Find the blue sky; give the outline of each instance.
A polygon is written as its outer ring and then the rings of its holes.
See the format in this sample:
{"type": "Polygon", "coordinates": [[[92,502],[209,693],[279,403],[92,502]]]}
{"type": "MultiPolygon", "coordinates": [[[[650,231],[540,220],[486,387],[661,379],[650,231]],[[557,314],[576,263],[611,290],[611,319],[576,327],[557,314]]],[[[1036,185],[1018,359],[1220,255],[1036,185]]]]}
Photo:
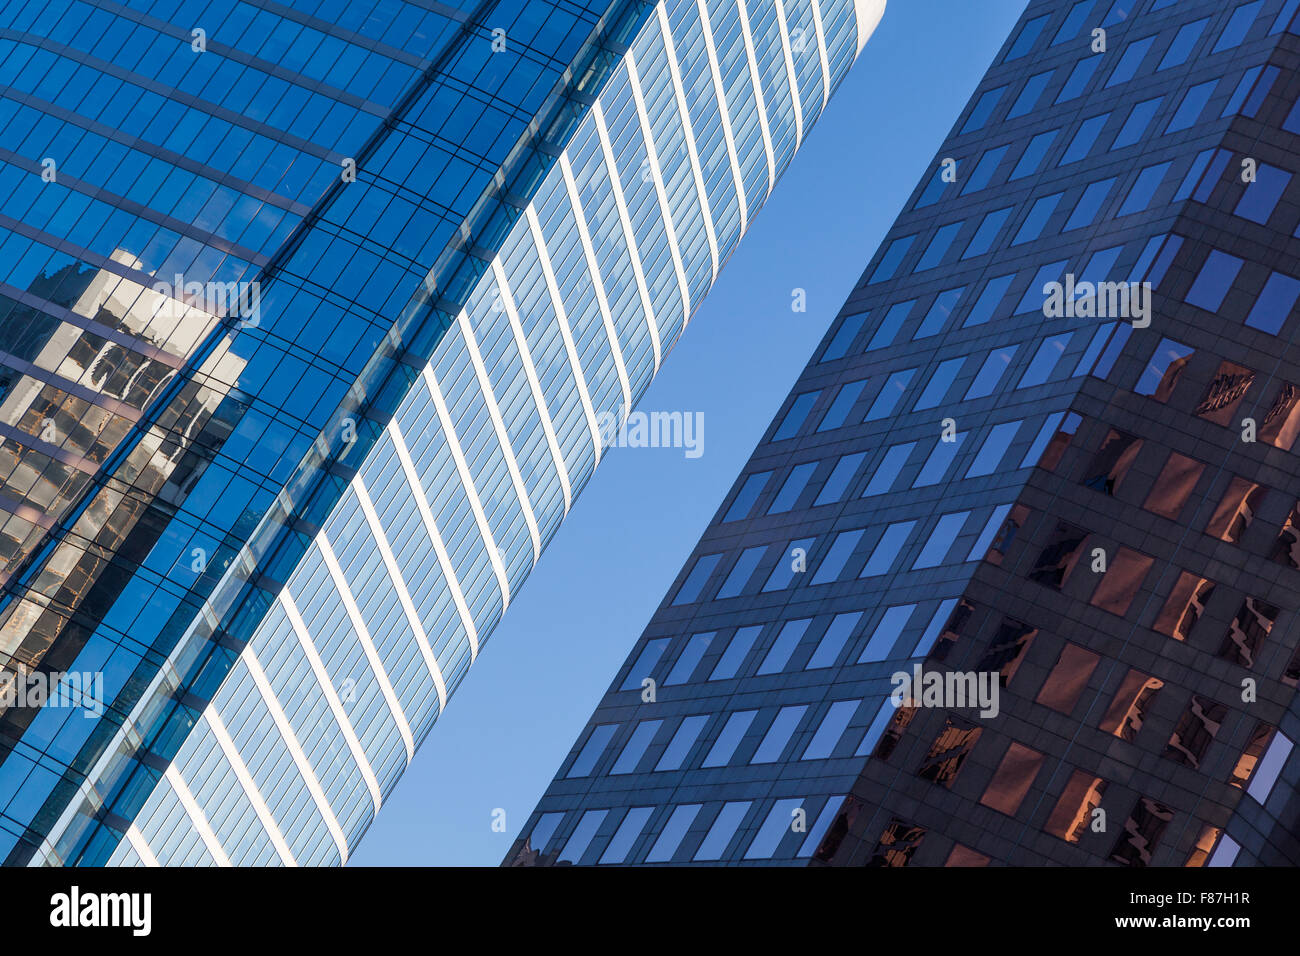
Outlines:
{"type": "Polygon", "coordinates": [[[1024,7],[1026,0],[890,0],[884,19],[643,399],[639,409],[704,413],[703,455],[687,459],[681,449],[616,448],[607,456],[353,856],[356,865],[498,865],[763,433],[1024,7]],[[807,290],[807,312],[791,312],[795,288],[807,290]],[[504,809],[508,832],[492,832],[492,813],[504,809]]]}

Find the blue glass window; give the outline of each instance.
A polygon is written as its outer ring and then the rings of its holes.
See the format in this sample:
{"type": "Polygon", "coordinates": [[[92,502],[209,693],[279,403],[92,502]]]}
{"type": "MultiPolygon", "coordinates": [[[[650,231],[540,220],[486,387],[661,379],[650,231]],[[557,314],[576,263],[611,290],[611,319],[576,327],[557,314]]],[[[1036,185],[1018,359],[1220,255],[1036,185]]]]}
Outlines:
{"type": "Polygon", "coordinates": [[[726,802],[719,813],[692,859],[698,861],[712,861],[721,859],[743,819],[752,805],[752,801],[726,802]]]}
{"type": "Polygon", "coordinates": [[[950,317],[965,288],[964,286],[940,292],[936,297],[913,336],[913,341],[939,333],[945,328],[950,317]]]}
{"type": "Polygon", "coordinates": [[[945,514],[940,517],[932,533],[912,566],[913,570],[939,566],[944,560],[969,516],[969,511],[945,514]]]}
{"type": "Polygon", "coordinates": [[[1262,0],[1255,1],[1243,4],[1236,9],[1225,26],[1218,40],[1210,52],[1217,53],[1238,45],[1243,42],[1264,4],[1262,0]]]}
{"type": "Polygon", "coordinates": [[[1171,167],[1171,161],[1145,167],[1137,177],[1116,214],[1117,218],[1142,211],[1150,207],[1156,192],[1171,167]]]}
{"type": "Polygon", "coordinates": [[[602,864],[622,864],[635,841],[639,837],[654,809],[653,807],[630,808],[598,861],[602,864]]]}
{"type": "Polygon", "coordinates": [[[716,598],[721,599],[734,597],[740,594],[767,550],[767,545],[746,548],[741,554],[717,593],[716,598]]]}
{"type": "Polygon", "coordinates": [[[739,629],[729,643],[727,648],[709,678],[710,681],[730,679],[736,676],[753,647],[761,628],[758,625],[739,629]]]}
{"type": "Polygon", "coordinates": [[[1069,332],[1050,337],[1042,342],[1027,367],[1016,387],[1020,389],[1040,385],[1050,380],[1055,369],[1074,334],[1069,332]]]}
{"type": "Polygon", "coordinates": [[[1081,0],[1072,6],[1064,21],[1051,42],[1052,47],[1077,37],[1084,22],[1094,6],[1094,0],[1081,0]]]}
{"type": "Polygon", "coordinates": [[[912,368],[892,373],[873,403],[864,420],[869,421],[879,420],[892,414],[899,401],[902,397],[915,374],[916,369],[912,368]]]}
{"type": "Polygon", "coordinates": [[[1118,63],[1105,84],[1105,89],[1128,81],[1135,77],[1141,64],[1146,57],[1154,42],[1155,37],[1151,36],[1140,40],[1131,42],[1126,45],[1118,63]]]}
{"type": "Polygon", "coordinates": [[[838,580],[843,568],[864,534],[864,529],[841,532],[837,534],[832,545],[813,578],[812,585],[818,585],[838,580]]]}
{"type": "Polygon", "coordinates": [[[684,683],[688,682],[696,669],[711,643],[715,632],[694,634],[689,638],[685,647],[679,655],[667,677],[664,682],[665,686],[684,683]]]}
{"type": "Polygon", "coordinates": [[[860,704],[857,700],[835,702],[831,705],[800,759],[804,760],[825,759],[830,756],[835,746],[839,741],[860,704]]]}
{"type": "Polygon", "coordinates": [[[657,772],[679,769],[690,750],[698,739],[708,720],[708,715],[688,716],[682,721],[654,769],[657,772]]]}
{"type": "Polygon", "coordinates": [[[1300,281],[1284,274],[1274,272],[1270,276],[1247,317],[1246,325],[1276,336],[1293,309],[1300,294],[1300,281]]]}
{"type": "Polygon", "coordinates": [[[938,229],[914,269],[914,274],[933,268],[941,263],[953,241],[963,225],[962,220],[944,225],[938,229]]]}
{"type": "Polygon", "coordinates": [[[1165,337],[1157,346],[1155,351],[1133,389],[1135,394],[1154,397],[1161,402],[1167,400],[1190,356],[1194,353],[1195,349],[1165,337]]]}
{"type": "Polygon", "coordinates": [[[974,170],[961,190],[962,196],[986,187],[1008,151],[1009,146],[1003,146],[993,149],[987,150],[981,157],[974,170]]]}
{"type": "Polygon", "coordinates": [[[1003,457],[1018,433],[1022,420],[997,424],[991,430],[976,454],[965,476],[967,479],[995,473],[1003,457]]]}
{"type": "MultiPolygon", "coordinates": [[[[809,537],[791,541],[775,564],[767,580],[761,589],[762,593],[767,593],[788,587],[796,575],[796,554],[807,556],[816,538],[809,537]]],[[[800,558],[798,562],[802,565],[804,559],[800,558]]]]}
{"type": "Polygon", "coordinates": [[[910,300],[906,302],[897,303],[891,306],[881,321],[879,326],[864,350],[869,351],[892,344],[896,335],[910,312],[916,300],[910,300]]]}
{"type": "Polygon", "coordinates": [[[1008,62],[1025,55],[1032,49],[1044,27],[1050,18],[1050,14],[1044,14],[1026,23],[1005,56],[1003,62],[1008,62]]]}
{"type": "Polygon", "coordinates": [[[1076,63],[1069,77],[1056,98],[1055,104],[1059,104],[1082,95],[1087,85],[1095,73],[1100,61],[1100,55],[1094,54],[1085,57],[1076,63]]]}
{"type": "Polygon", "coordinates": [[[811,391],[800,394],[796,397],[785,417],[773,436],[773,441],[783,440],[794,436],[801,427],[820,394],[820,391],[811,391]]]}
{"type": "Polygon", "coordinates": [[[674,606],[691,603],[697,600],[705,584],[722,557],[721,553],[701,556],[688,576],[672,603],[674,606]]]}
{"type": "Polygon", "coordinates": [[[1011,119],[1024,115],[1033,110],[1052,77],[1054,70],[1048,70],[1034,75],[1028,78],[1020,94],[1009,109],[1006,119],[1011,119]]]}
{"type": "Polygon", "coordinates": [[[984,254],[991,249],[996,238],[1008,219],[1013,207],[1006,207],[986,214],[961,257],[965,259],[984,254]]]}
{"type": "Polygon", "coordinates": [[[1209,18],[1202,19],[1188,23],[1181,27],[1168,48],[1157,69],[1161,70],[1183,64],[1190,56],[1192,51],[1203,33],[1209,18]]]}
{"type": "Polygon", "coordinates": [[[734,752],[757,713],[756,710],[732,712],[710,751],[702,763],[703,767],[725,766],[730,760],[734,752]]]}
{"type": "Polygon", "coordinates": [[[916,201],[914,208],[919,209],[931,205],[939,200],[943,193],[951,183],[944,178],[945,166],[941,164],[933,173],[930,180],[916,201]]]}
{"type": "Polygon", "coordinates": [[[1006,85],[986,92],[981,95],[960,132],[965,133],[979,129],[985,125],[989,119],[1006,89],[1006,85]]]}
{"type": "Polygon", "coordinates": [[[1111,146],[1112,150],[1126,147],[1134,144],[1141,140],[1161,104],[1163,97],[1156,97],[1137,104],[1133,107],[1111,146]]]}
{"type": "Polygon", "coordinates": [[[858,659],[858,663],[888,659],[894,646],[906,627],[908,621],[916,607],[915,604],[893,606],[887,609],[874,630],[870,639],[858,659]]]}
{"type": "Polygon", "coordinates": [[[814,506],[818,506],[839,501],[844,495],[866,456],[865,452],[844,455],[839,459],[814,502],[814,506]]]}
{"type": "Polygon", "coordinates": [[[611,740],[619,724],[603,724],[595,727],[590,734],[586,743],[566,775],[567,778],[583,777],[589,775],[611,740]]]}
{"type": "Polygon", "coordinates": [[[1036,200],[1010,245],[1017,245],[1032,241],[1040,237],[1042,232],[1058,205],[1063,193],[1055,193],[1036,200]]]}
{"type": "Polygon", "coordinates": [[[1211,80],[1192,87],[1186,91],[1180,104],[1166,127],[1165,133],[1171,133],[1192,127],[1199,119],[1218,84],[1218,80],[1211,80]]]}
{"type": "Polygon", "coordinates": [[[1070,144],[1057,165],[1063,166],[1085,158],[1090,152],[1111,113],[1105,113],[1083,121],[1074,135],[1070,140],[1070,144]]]}
{"type": "Polygon", "coordinates": [[[800,464],[794,467],[766,512],[768,514],[776,514],[788,511],[793,507],[804,490],[816,469],[818,462],[814,461],[800,464]]]}
{"type": "Polygon", "coordinates": [[[1218,250],[1212,250],[1187,295],[1185,301],[1211,312],[1217,312],[1238,274],[1243,263],[1241,259],[1218,250]]]}
{"type": "Polygon", "coordinates": [[[912,487],[917,488],[938,484],[944,479],[960,449],[965,437],[965,432],[955,434],[953,441],[939,440],[921,469],[912,487]]]}
{"type": "Polygon", "coordinates": [[[911,533],[916,521],[911,520],[890,524],[885,530],[872,552],[859,576],[860,579],[887,573],[893,565],[911,533]]]}
{"type": "Polygon", "coordinates": [[[694,819],[701,808],[701,804],[684,805],[675,807],[663,830],[646,857],[646,862],[666,862],[671,860],[694,819]]]}
{"type": "Polygon", "coordinates": [[[609,772],[610,776],[634,772],[642,759],[653,738],[663,723],[662,719],[654,719],[639,722],[609,772]]]}
{"type": "Polygon", "coordinates": [[[862,612],[850,612],[836,615],[832,620],[821,640],[804,669],[815,669],[834,666],[845,644],[862,617],[862,612]]]}
{"type": "MultiPolygon", "coordinates": [[[[807,710],[807,705],[794,705],[781,708],[758,747],[750,763],[757,764],[774,762],[779,759],[794,732],[807,710]]],[[[783,835],[788,823],[788,812],[779,832],[783,835]]]]}
{"type": "Polygon", "coordinates": [[[999,381],[1013,360],[1019,348],[1014,345],[995,349],[988,355],[963,398],[966,401],[987,396],[995,390],[999,381]]]}
{"type": "Polygon", "coordinates": [[[1257,168],[1255,181],[1247,184],[1234,210],[1234,214],[1261,224],[1266,224],[1271,216],[1279,200],[1291,182],[1291,173],[1270,165],[1260,163],[1257,168]]]}
{"type": "Polygon", "coordinates": [[[618,690],[623,691],[640,688],[644,679],[650,676],[670,642],[667,638],[648,641],[618,690]]]}
{"type": "Polygon", "coordinates": [[[941,362],[926,383],[925,387],[912,410],[917,411],[935,407],[941,403],[965,361],[965,356],[941,362]]]}
{"type": "Polygon", "coordinates": [[[917,443],[910,442],[892,446],[884,456],[874,472],[861,497],[869,497],[887,492],[891,489],[901,470],[917,443]]]}
{"type": "Polygon", "coordinates": [[[866,378],[860,380],[849,382],[840,387],[836,396],[828,408],[816,430],[822,432],[842,427],[846,421],[850,412],[860,397],[867,383],[866,378]]]}
{"type": "Polygon", "coordinates": [[[1115,182],[1115,178],[1112,178],[1089,184],[1081,195],[1062,231],[1068,231],[1088,225],[1094,222],[1099,211],[1115,182]]]}
{"type": "Polygon", "coordinates": [[[916,236],[907,236],[892,241],[870,279],[868,284],[872,284],[892,278],[896,273],[916,236]]]}
{"type": "Polygon", "coordinates": [[[801,641],[810,623],[810,619],[800,619],[785,622],[756,673],[758,675],[777,673],[785,669],[792,654],[801,641]]]}
{"type": "Polygon", "coordinates": [[[866,313],[845,317],[840,327],[828,345],[821,359],[822,362],[828,362],[841,358],[848,353],[849,348],[862,327],[866,313]]]}
{"type": "Polygon", "coordinates": [[[1051,130],[1034,136],[1026,146],[1008,180],[1015,180],[1031,174],[1038,170],[1055,137],[1059,130],[1051,130]]]}
{"type": "Polygon", "coordinates": [[[1004,297],[1014,277],[1014,273],[989,280],[976,301],[972,306],[962,326],[969,327],[986,323],[992,318],[993,313],[1004,297]]]}
{"type": "Polygon", "coordinates": [[[750,475],[746,480],[723,519],[723,523],[746,518],[761,493],[772,473],[768,471],[750,475]]]}

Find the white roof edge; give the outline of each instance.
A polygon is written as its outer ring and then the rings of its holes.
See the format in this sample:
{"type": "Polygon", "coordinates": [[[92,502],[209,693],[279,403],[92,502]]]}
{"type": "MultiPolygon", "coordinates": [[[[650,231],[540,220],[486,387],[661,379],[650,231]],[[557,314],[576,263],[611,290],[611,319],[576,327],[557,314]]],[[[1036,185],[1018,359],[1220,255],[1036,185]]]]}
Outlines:
{"type": "Polygon", "coordinates": [[[860,54],[882,18],[886,7],[886,0],[854,0],[857,25],[857,54],[860,54]]]}

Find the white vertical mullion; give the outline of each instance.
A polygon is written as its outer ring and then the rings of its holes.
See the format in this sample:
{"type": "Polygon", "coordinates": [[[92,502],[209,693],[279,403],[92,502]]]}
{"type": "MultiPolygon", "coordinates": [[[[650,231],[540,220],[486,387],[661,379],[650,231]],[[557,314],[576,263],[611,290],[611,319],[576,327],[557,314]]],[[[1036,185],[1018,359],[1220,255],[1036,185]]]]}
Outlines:
{"type": "Polygon", "coordinates": [[[502,600],[502,613],[509,608],[511,589],[502,559],[467,463],[444,398],[431,366],[426,365],[423,371],[424,380],[432,398],[437,415],[460,479],[461,486],[465,493],[500,589],[502,600]]]}
{"type": "MultiPolygon", "coordinates": [[[[344,709],[331,679],[292,596],[287,587],[282,589],[278,597],[318,684],[360,771],[363,781],[370,793],[376,814],[382,803],[382,796],[376,775],[353,727],[349,716],[344,709]]],[[[267,691],[273,693],[273,689],[267,682],[267,691]]]]}
{"type": "Polygon", "coordinates": [[[748,222],[748,204],[742,170],[740,164],[720,66],[705,0],[696,0],[698,14],[701,22],[710,76],[718,109],[729,161],[739,205],[740,230],[742,234],[746,231],[748,222]]]}
{"type": "MultiPolygon", "coordinates": [[[[278,731],[280,736],[309,792],[340,854],[341,862],[346,863],[349,856],[349,849],[345,835],[314,770],[310,763],[251,646],[247,644],[241,653],[241,657],[278,731]]],[[[340,727],[348,727],[345,720],[340,723],[340,727]]],[[[358,764],[363,767],[369,766],[362,760],[358,764]]]]}
{"type": "Polygon", "coordinates": [[[652,182],[660,210],[674,271],[678,282],[683,311],[682,326],[683,332],[692,313],[688,284],[668,198],[651,125],[646,107],[633,52],[629,49],[625,56],[625,63],[629,74],[631,91],[647,153],[652,182]]]}
{"type": "Polygon", "coordinates": [[[658,373],[662,360],[662,352],[659,329],[648,291],[634,231],[619,178],[619,173],[600,100],[596,99],[592,105],[592,112],[615,203],[624,232],[635,280],[642,303],[654,353],[654,372],[658,373]]]}
{"type": "Polygon", "coordinates": [[[415,608],[402,572],[391,549],[387,536],[360,474],[356,474],[351,484],[381,556],[391,582],[434,684],[438,699],[440,712],[445,708],[447,700],[447,690],[440,666],[434,655],[423,625],[415,608]]]}
{"type": "Polygon", "coordinates": [[[670,79],[681,120],[692,173],[701,210],[710,251],[712,280],[716,281],[720,267],[720,256],[712,213],[703,176],[691,117],[685,96],[685,92],[670,26],[664,4],[657,4],[656,11],[669,67],[670,79]]]}
{"type": "Polygon", "coordinates": [[[818,0],[809,0],[812,10],[820,63],[823,76],[823,111],[829,101],[831,82],[831,73],[822,17],[818,0]]]}
{"type": "Polygon", "coordinates": [[[423,486],[396,419],[390,419],[387,428],[404,475],[447,584],[470,643],[471,661],[476,658],[479,646],[476,626],[466,600],[457,574],[431,511],[423,486]]]}
{"type": "Polygon", "coordinates": [[[152,850],[134,823],[126,829],[126,838],[146,867],[156,867],[161,866],[152,850]]]}
{"type": "Polygon", "coordinates": [[[393,717],[396,726],[405,746],[408,766],[414,754],[414,742],[411,728],[366,625],[341,567],[323,529],[316,537],[314,542],[319,550],[361,647],[369,662],[381,692],[393,717]]]}
{"type": "Polygon", "coordinates": [[[760,128],[768,170],[768,184],[767,195],[770,196],[775,184],[776,170],[773,145],[767,116],[765,98],[760,83],[760,70],[755,51],[745,0],[735,0],[751,79],[751,84],[755,99],[760,128]]]}
{"type": "Polygon", "coordinates": [[[288,866],[296,866],[297,862],[270,810],[226,728],[214,704],[209,704],[203,713],[212,733],[281,860],[288,866]]]}
{"type": "Polygon", "coordinates": [[[796,131],[796,149],[801,145],[803,137],[803,123],[802,106],[798,80],[791,49],[788,25],[783,0],[774,0],[775,6],[777,29],[781,44],[791,95],[796,131]]]}
{"type": "Polygon", "coordinates": [[[458,319],[472,366],[499,445],[529,533],[535,565],[540,556],[541,545],[539,528],[515,454],[484,363],[467,312],[462,309],[458,319]]]}
{"type": "Polygon", "coordinates": [[[566,151],[561,153],[559,160],[569,202],[574,212],[574,217],[600,313],[605,329],[623,397],[623,421],[630,412],[632,400],[630,383],[618,331],[613,321],[596,255],[580,200],[579,193],[568,155],[566,151]]]}
{"type": "Polygon", "coordinates": [[[177,796],[192,825],[216,863],[223,867],[230,867],[231,863],[203,811],[193,796],[174,763],[170,763],[163,775],[177,796]]]}

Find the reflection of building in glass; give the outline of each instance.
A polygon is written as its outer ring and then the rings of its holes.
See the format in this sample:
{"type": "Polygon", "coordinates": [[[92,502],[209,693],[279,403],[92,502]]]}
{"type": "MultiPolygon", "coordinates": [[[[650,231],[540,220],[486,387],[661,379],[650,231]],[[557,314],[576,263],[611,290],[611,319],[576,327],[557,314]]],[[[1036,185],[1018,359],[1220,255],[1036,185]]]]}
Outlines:
{"type": "MultiPolygon", "coordinates": [[[[0,289],[0,322],[44,322],[26,336],[31,354],[5,366],[25,375],[59,319],[103,338],[78,352],[78,390],[111,381],[93,404],[121,417],[78,482],[54,508],[15,495],[0,619],[3,644],[48,668],[103,672],[107,711],[102,722],[17,706],[0,716],[0,834],[8,863],[324,863],[345,861],[601,459],[601,419],[624,422],[876,25],[884,0],[753,0],[396,2],[383,17],[344,2],[225,3],[202,51],[191,47],[191,22],[167,24],[127,3],[115,17],[69,0],[44,7],[69,55],[53,59],[25,36],[36,15],[20,11],[0,52],[20,98],[0,101],[5,129],[37,130],[20,154],[0,153],[0,172],[17,190],[0,215],[19,266],[0,289]],[[156,284],[224,290],[257,282],[257,321],[226,313],[206,293],[204,324],[156,308],[156,284]],[[139,70],[100,71],[99,38],[125,23],[138,47],[139,70]],[[85,74],[51,104],[44,72],[85,74]],[[160,366],[140,373],[115,348],[160,366]],[[57,160],[53,182],[42,176],[44,156],[57,160]]],[[[68,405],[67,428],[95,419],[68,405]]]]}
{"type": "Polygon", "coordinates": [[[1300,90],[1290,66],[1300,46],[1295,0],[1033,0],[899,218],[508,855],[506,863],[715,863],[873,865],[1204,865],[1300,863],[1295,803],[1300,582],[1296,524],[1300,262],[1300,90]],[[892,705],[891,674],[924,667],[997,674],[1000,713],[985,719],[972,708],[892,705]],[[1073,307],[1051,299],[1073,289],[1073,307]]]}

